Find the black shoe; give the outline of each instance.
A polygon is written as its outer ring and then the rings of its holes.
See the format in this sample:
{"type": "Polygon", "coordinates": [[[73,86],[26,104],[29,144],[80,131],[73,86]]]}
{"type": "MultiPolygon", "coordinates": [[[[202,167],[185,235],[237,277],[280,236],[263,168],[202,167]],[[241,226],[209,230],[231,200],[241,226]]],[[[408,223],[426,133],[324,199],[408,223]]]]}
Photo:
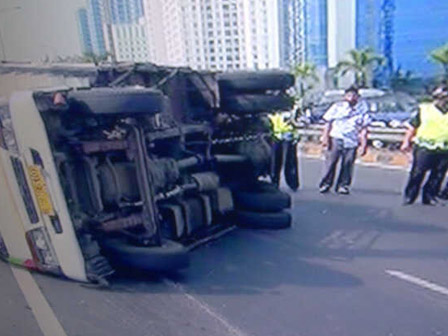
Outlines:
{"type": "Polygon", "coordinates": [[[439,194],[438,197],[439,198],[443,200],[448,200],[448,190],[445,190],[439,194]]]}
{"type": "Polygon", "coordinates": [[[414,199],[407,197],[406,196],[403,200],[402,205],[406,206],[407,205],[412,205],[415,201],[414,199]]]}
{"type": "Polygon", "coordinates": [[[339,187],[337,190],[337,193],[343,195],[349,195],[350,193],[350,191],[348,187],[346,186],[341,186],[343,187],[339,187]]]}
{"type": "Polygon", "coordinates": [[[321,194],[328,193],[330,190],[331,186],[329,185],[322,185],[319,189],[319,191],[321,194]]]}
{"type": "Polygon", "coordinates": [[[422,198],[422,204],[427,205],[429,205],[434,206],[438,204],[438,200],[435,198],[427,195],[423,195],[422,198]]]}

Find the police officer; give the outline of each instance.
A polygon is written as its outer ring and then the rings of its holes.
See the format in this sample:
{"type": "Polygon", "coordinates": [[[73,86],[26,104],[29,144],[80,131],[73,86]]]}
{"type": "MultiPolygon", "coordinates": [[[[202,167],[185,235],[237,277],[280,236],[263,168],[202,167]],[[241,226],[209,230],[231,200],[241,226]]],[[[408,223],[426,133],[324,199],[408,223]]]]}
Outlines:
{"type": "Polygon", "coordinates": [[[426,205],[433,205],[437,203],[437,194],[443,181],[444,175],[448,167],[448,87],[445,85],[439,85],[433,92],[434,101],[431,103],[424,103],[420,105],[419,112],[411,119],[404,139],[401,146],[401,150],[406,151],[411,148],[411,142],[414,141],[413,158],[413,162],[412,167],[404,193],[404,204],[406,205],[414,203],[419,193],[421,185],[427,173],[429,172],[429,177],[422,190],[422,203],[426,205]]]}
{"type": "Polygon", "coordinates": [[[270,114],[269,116],[273,145],[273,153],[271,174],[272,182],[278,186],[279,186],[282,167],[284,167],[285,182],[291,190],[296,191],[299,187],[298,165],[297,150],[297,145],[299,138],[294,128],[289,120],[284,113],[279,112],[279,113],[270,114]]]}

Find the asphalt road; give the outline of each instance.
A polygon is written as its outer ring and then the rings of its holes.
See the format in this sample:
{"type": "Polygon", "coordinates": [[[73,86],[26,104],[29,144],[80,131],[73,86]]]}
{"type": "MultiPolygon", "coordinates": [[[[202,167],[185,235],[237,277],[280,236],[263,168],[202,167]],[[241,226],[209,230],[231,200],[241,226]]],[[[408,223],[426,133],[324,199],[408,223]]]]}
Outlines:
{"type": "MultiPolygon", "coordinates": [[[[404,171],[356,167],[354,185],[350,196],[320,195],[316,190],[322,162],[313,160],[302,161],[302,188],[294,196],[294,225],[292,229],[278,232],[238,230],[192,252],[192,266],[181,274],[165,277],[128,275],[115,279],[110,290],[91,289],[77,283],[34,274],[34,278],[67,335],[73,336],[108,335],[199,336],[203,335],[306,336],[415,336],[448,335],[448,206],[427,207],[417,204],[410,207],[401,206],[401,190],[406,178],[404,171]]],[[[41,335],[36,321],[6,264],[0,264],[0,272],[2,302],[0,311],[2,336],[17,335],[41,335]],[[17,316],[23,321],[19,331],[17,316]]]]}

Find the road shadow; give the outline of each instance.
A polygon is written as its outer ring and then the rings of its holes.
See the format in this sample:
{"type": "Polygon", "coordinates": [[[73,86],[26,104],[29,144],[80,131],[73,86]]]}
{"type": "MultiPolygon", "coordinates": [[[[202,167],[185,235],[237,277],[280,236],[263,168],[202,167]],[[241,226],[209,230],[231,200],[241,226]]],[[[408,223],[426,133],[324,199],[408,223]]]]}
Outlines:
{"type": "Polygon", "coordinates": [[[427,238],[448,234],[442,210],[436,210],[417,206],[406,208],[400,206],[400,199],[395,192],[384,190],[355,189],[353,194],[347,197],[334,195],[318,195],[316,190],[304,189],[293,195],[294,205],[293,213],[294,225],[293,229],[278,231],[262,231],[238,230],[216,241],[201,247],[191,253],[191,266],[183,272],[168,275],[128,274],[117,278],[116,283],[124,285],[132,284],[132,288],[144,292],[149,290],[147,284],[161,284],[155,291],[165,290],[164,281],[168,279],[184,285],[198,293],[209,294],[258,294],[273,291],[283,286],[293,286],[307,288],[349,288],[363,285],[362,279],[332,267],[328,262],[336,261],[351,262],[359,258],[398,259],[448,259],[448,249],[428,247],[424,248],[388,245],[389,248],[377,244],[381,239],[393,237],[399,242],[401,236],[416,239],[421,236],[427,238]]]}
{"type": "MultiPolygon", "coordinates": [[[[120,274],[113,282],[117,287],[130,286],[133,290],[142,291],[153,290],[141,285],[141,283],[161,283],[166,279],[185,285],[196,293],[204,294],[223,295],[254,294],[273,293],[282,286],[347,288],[360,286],[364,283],[358,278],[350,274],[333,269],[329,267],[301,259],[300,248],[292,251],[281,244],[264,239],[249,230],[238,230],[218,240],[191,252],[191,266],[183,272],[159,275],[144,273],[120,274]]],[[[275,238],[278,232],[263,232],[275,238]]]]}
{"type": "MultiPolygon", "coordinates": [[[[409,210],[403,209],[396,203],[385,202],[386,206],[373,206],[350,203],[351,199],[334,195],[324,196],[306,193],[294,197],[294,227],[288,230],[276,231],[255,231],[239,229],[217,241],[201,247],[191,253],[191,266],[182,273],[163,275],[129,273],[116,279],[122,284],[132,283],[132,287],[142,291],[149,290],[144,284],[162,283],[167,278],[184,285],[198,293],[209,294],[258,294],[275,290],[283,286],[294,286],[307,288],[318,287],[350,288],[363,285],[362,279],[328,266],[328,260],[350,262],[358,258],[448,259],[448,249],[426,249],[393,247],[389,249],[379,249],[374,246],[380,239],[393,235],[405,235],[426,236],[448,234],[448,229],[441,224],[434,223],[437,218],[432,218],[430,222],[420,222],[414,215],[426,216],[418,206],[409,210]],[[319,263],[319,258],[327,263],[319,263]]],[[[156,290],[165,290],[163,285],[156,290]]]]}
{"type": "Polygon", "coordinates": [[[315,194],[295,197],[295,209],[293,210],[296,226],[292,232],[288,235],[281,234],[279,238],[284,246],[288,245],[294,248],[299,243],[302,247],[302,253],[308,257],[317,257],[335,259],[352,260],[356,258],[396,258],[419,259],[448,259],[448,247],[418,248],[418,241],[422,239],[430,240],[433,236],[438,238],[442,235],[448,235],[445,209],[441,208],[436,209],[417,205],[412,207],[403,207],[396,203],[386,201],[382,206],[364,205],[352,203],[353,199],[333,195],[325,196],[315,194]],[[374,246],[381,239],[390,239],[387,244],[391,248],[385,248],[383,243],[380,250],[374,246]],[[411,242],[417,243],[415,248],[401,244],[402,239],[407,239],[411,242]],[[394,247],[392,242],[397,242],[399,246],[394,247]]]}

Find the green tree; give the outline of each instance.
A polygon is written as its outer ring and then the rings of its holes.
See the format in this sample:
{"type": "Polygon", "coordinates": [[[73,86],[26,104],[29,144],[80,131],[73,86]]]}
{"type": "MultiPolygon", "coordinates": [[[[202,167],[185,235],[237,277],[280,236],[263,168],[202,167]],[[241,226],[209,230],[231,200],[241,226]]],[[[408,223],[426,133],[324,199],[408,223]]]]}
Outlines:
{"type": "Polygon", "coordinates": [[[292,72],[295,78],[296,89],[297,91],[295,97],[296,102],[298,102],[300,107],[304,109],[304,101],[307,94],[310,90],[314,88],[314,85],[319,82],[319,78],[316,71],[316,67],[313,63],[305,63],[298,64],[293,67],[292,72]]]}
{"type": "Polygon", "coordinates": [[[99,55],[92,53],[84,53],[83,55],[65,56],[60,56],[56,57],[56,62],[63,63],[92,63],[96,65],[97,65],[101,62],[106,61],[108,58],[109,54],[99,55]]]}
{"type": "Polygon", "coordinates": [[[448,43],[434,50],[430,53],[431,59],[435,62],[439,64],[443,67],[444,75],[444,80],[448,82],[448,43]]]}
{"type": "Polygon", "coordinates": [[[405,71],[400,68],[402,67],[398,67],[394,72],[390,78],[391,82],[391,87],[396,90],[401,90],[406,87],[410,85],[412,82],[413,73],[409,70],[405,71]]]}
{"type": "Polygon", "coordinates": [[[93,63],[96,65],[97,65],[101,62],[105,61],[108,59],[109,55],[110,54],[106,53],[102,55],[98,55],[94,53],[84,53],[80,58],[80,62],[85,63],[93,63]]]}
{"type": "Polygon", "coordinates": [[[367,87],[367,77],[375,67],[384,63],[385,59],[381,56],[374,53],[373,49],[369,48],[365,48],[360,50],[354,49],[349,51],[349,60],[341,61],[337,64],[336,69],[340,76],[343,76],[350,72],[354,73],[355,77],[355,84],[359,87],[367,87]]]}

